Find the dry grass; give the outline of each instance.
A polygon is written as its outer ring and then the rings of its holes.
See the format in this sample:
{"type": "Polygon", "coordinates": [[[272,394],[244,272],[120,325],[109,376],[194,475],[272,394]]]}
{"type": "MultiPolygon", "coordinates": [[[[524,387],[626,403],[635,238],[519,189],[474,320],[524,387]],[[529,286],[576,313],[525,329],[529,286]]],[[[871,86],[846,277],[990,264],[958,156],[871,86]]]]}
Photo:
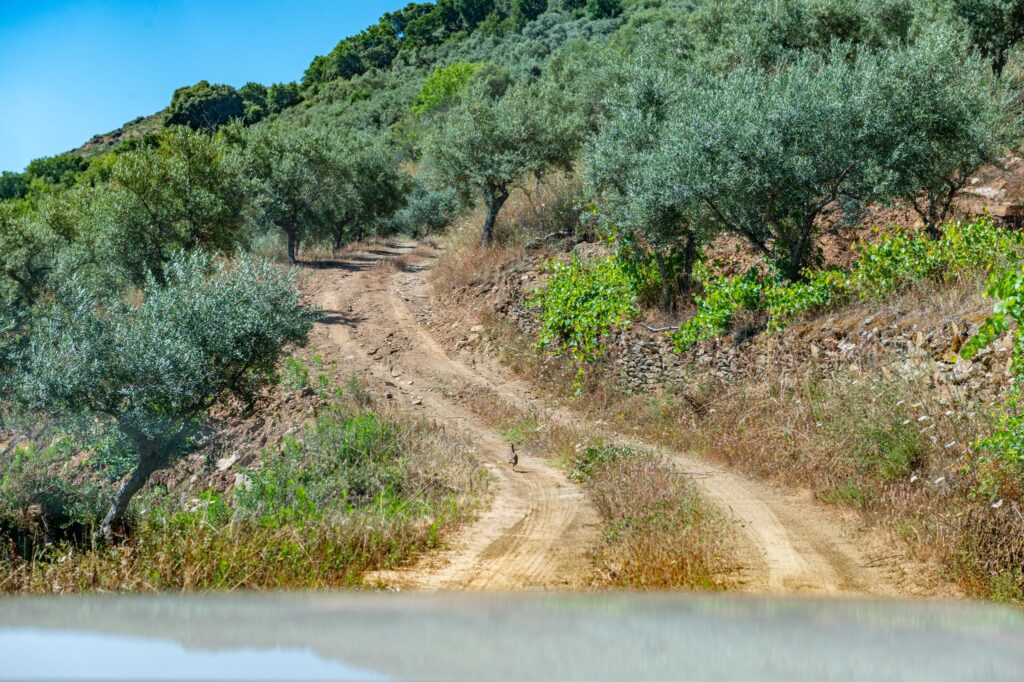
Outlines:
{"type": "Polygon", "coordinates": [[[710,507],[701,497],[690,480],[670,464],[651,454],[633,451],[598,469],[585,485],[606,525],[606,541],[598,556],[603,582],[607,586],[646,590],[683,588],[701,590],[721,589],[725,585],[724,576],[733,565],[731,539],[733,530],[725,516],[710,507]]]}
{"type": "MultiPolygon", "coordinates": [[[[909,556],[942,564],[967,592],[976,596],[1024,602],[1024,484],[1017,475],[1004,475],[999,505],[977,493],[980,462],[971,446],[980,435],[989,433],[1000,405],[965,395],[958,387],[936,386],[930,372],[915,371],[898,352],[867,346],[845,362],[825,366],[813,358],[780,357],[777,364],[751,366],[726,382],[693,368],[682,382],[637,396],[621,389],[611,368],[594,367],[585,378],[582,394],[572,402],[574,408],[619,430],[680,451],[695,452],[757,476],[811,490],[820,500],[857,509],[909,556]]],[[[942,284],[923,283],[886,302],[851,306],[796,326],[790,333],[795,347],[807,346],[805,336],[819,329],[849,329],[869,316],[910,329],[927,329],[976,317],[991,304],[982,299],[977,277],[942,284]]],[[[574,369],[569,362],[538,353],[513,325],[493,317],[486,319],[506,367],[562,396],[572,395],[574,369]]]]}
{"type": "Polygon", "coordinates": [[[577,176],[560,174],[545,179],[539,186],[515,189],[499,215],[495,228],[495,240],[500,244],[525,244],[547,237],[554,239],[556,234],[572,235],[579,231],[582,200],[582,187],[577,176]]]}
{"type": "MultiPolygon", "coordinates": [[[[436,291],[445,293],[493,283],[505,269],[508,263],[522,256],[523,250],[519,247],[498,243],[487,249],[483,248],[479,242],[479,225],[472,216],[451,229],[445,244],[446,250],[431,271],[431,280],[436,291]]],[[[481,212],[477,211],[473,216],[481,212]]]]}
{"type": "Polygon", "coordinates": [[[55,555],[30,561],[0,556],[0,592],[39,593],[197,591],[216,591],[348,587],[360,585],[362,572],[401,565],[413,553],[436,546],[438,539],[455,518],[442,517],[428,523],[424,518],[413,523],[385,515],[361,514],[339,523],[269,528],[253,523],[234,522],[222,526],[209,524],[200,519],[171,517],[159,520],[148,520],[138,529],[132,542],[108,549],[78,549],[69,545],[55,555]]]}

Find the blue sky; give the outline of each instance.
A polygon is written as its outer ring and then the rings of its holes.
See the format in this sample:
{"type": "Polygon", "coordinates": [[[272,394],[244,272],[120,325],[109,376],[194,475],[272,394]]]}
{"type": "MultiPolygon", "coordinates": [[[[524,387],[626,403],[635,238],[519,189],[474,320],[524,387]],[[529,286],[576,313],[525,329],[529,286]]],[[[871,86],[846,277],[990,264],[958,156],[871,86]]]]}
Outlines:
{"type": "Polygon", "coordinates": [[[404,6],[408,0],[247,0],[152,0],[148,2],[124,0],[0,0],[0,170],[21,170],[31,159],[56,154],[79,146],[94,134],[108,132],[137,116],[152,114],[167,105],[174,89],[202,79],[239,86],[249,81],[269,83],[298,80],[314,56],[328,52],[340,39],[364,29],[385,12],[404,6]]]}

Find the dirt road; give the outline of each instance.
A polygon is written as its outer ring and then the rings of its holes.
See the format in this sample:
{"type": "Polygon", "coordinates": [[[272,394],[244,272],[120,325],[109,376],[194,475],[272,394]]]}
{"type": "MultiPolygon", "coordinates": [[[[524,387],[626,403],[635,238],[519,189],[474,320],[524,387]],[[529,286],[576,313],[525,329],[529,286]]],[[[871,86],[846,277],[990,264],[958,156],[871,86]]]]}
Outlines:
{"type": "Polygon", "coordinates": [[[450,359],[420,329],[396,291],[406,278],[392,268],[378,266],[380,261],[410,252],[412,245],[404,244],[391,247],[378,247],[347,255],[343,261],[314,273],[312,285],[327,316],[314,335],[320,351],[346,371],[366,372],[382,384],[398,407],[468,433],[477,446],[478,455],[494,476],[493,499],[476,521],[464,529],[440,555],[427,557],[410,571],[377,574],[375,581],[402,589],[455,590],[574,589],[588,584],[590,562],[586,553],[598,542],[599,520],[582,490],[568,480],[563,472],[540,458],[532,457],[514,472],[506,463],[509,445],[477,413],[462,406],[477,401],[483,409],[492,397],[475,382],[471,371],[450,359]]]}
{"type": "MultiPolygon", "coordinates": [[[[464,589],[497,590],[579,587],[588,584],[590,565],[587,552],[599,542],[599,521],[585,494],[557,467],[538,456],[525,457],[524,473],[514,473],[504,464],[508,446],[484,417],[501,402],[545,418],[593,430],[602,428],[563,408],[545,406],[534,388],[516,380],[495,363],[464,364],[447,353],[431,335],[427,326],[435,301],[424,274],[433,260],[411,254],[416,244],[397,242],[347,254],[341,262],[313,273],[312,286],[328,316],[315,335],[322,352],[352,371],[367,372],[390,388],[391,397],[401,407],[467,430],[478,444],[480,457],[497,477],[492,504],[439,555],[428,557],[410,570],[377,576],[382,583],[408,589],[464,589]],[[402,268],[382,262],[402,256],[402,268]]],[[[776,491],[766,484],[681,453],[666,453],[692,475],[708,499],[732,516],[741,532],[738,589],[770,593],[899,594],[887,567],[867,560],[837,520],[808,497],[776,491]]],[[[605,433],[607,438],[665,450],[635,439],[605,433]]]]}

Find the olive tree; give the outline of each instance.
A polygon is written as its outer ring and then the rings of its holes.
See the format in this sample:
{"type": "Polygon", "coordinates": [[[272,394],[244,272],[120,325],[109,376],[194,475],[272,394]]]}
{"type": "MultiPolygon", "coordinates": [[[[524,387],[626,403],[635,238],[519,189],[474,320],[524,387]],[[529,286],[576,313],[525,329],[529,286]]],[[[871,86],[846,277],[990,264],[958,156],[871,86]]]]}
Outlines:
{"type": "Polygon", "coordinates": [[[118,156],[112,168],[109,186],[101,189],[95,201],[101,245],[113,264],[124,268],[134,282],[139,283],[151,272],[160,277],[163,264],[177,249],[201,247],[222,252],[231,252],[243,241],[246,217],[248,182],[226,158],[226,147],[221,140],[183,128],[165,131],[158,146],[140,148],[118,156]]]}
{"type": "Polygon", "coordinates": [[[552,116],[531,88],[520,86],[511,88],[500,98],[492,98],[475,92],[467,96],[440,121],[428,137],[425,148],[429,165],[446,185],[457,189],[467,197],[474,196],[482,200],[487,210],[482,232],[482,243],[486,248],[491,243],[495,221],[517,181],[527,176],[538,176],[553,166],[568,168],[574,151],[579,143],[579,129],[571,118],[552,116]]]}
{"type": "Polygon", "coordinates": [[[783,277],[795,280],[815,258],[818,219],[827,208],[870,198],[865,176],[877,161],[877,131],[869,123],[873,101],[864,84],[873,63],[865,58],[854,60],[840,52],[826,58],[806,55],[781,72],[769,75],[751,70],[740,70],[689,89],[666,133],[666,152],[673,161],[671,175],[680,200],[695,208],[719,227],[745,237],[755,249],[769,257],[783,277]]]}
{"type": "Polygon", "coordinates": [[[965,23],[977,48],[990,62],[993,73],[1000,77],[1006,65],[1011,48],[1024,38],[1024,0],[954,0],[953,4],[955,15],[965,23]]]}
{"type": "Polygon", "coordinates": [[[46,225],[8,203],[0,201],[0,274],[3,278],[0,287],[0,297],[8,304],[30,306],[40,297],[51,272],[56,249],[60,247],[63,241],[60,235],[53,233],[46,225]]]}
{"type": "Polygon", "coordinates": [[[613,95],[616,105],[598,134],[587,147],[584,175],[584,192],[600,209],[601,218],[616,236],[619,247],[627,257],[655,260],[661,288],[661,308],[670,309],[678,296],[691,292],[693,269],[702,246],[714,233],[711,223],[701,218],[701,208],[690,195],[676,191],[672,173],[673,158],[665,142],[672,114],[685,98],[686,83],[664,70],[636,65],[627,71],[627,85],[613,95]]]}
{"type": "Polygon", "coordinates": [[[368,229],[379,227],[401,208],[409,189],[409,176],[399,169],[395,157],[379,140],[356,137],[346,142],[347,153],[336,155],[333,161],[331,197],[334,203],[328,210],[328,219],[325,225],[329,226],[332,248],[336,251],[349,238],[360,241],[368,229]]]}
{"type": "Polygon", "coordinates": [[[244,256],[231,266],[213,261],[209,254],[176,254],[167,265],[162,283],[150,277],[140,292],[141,302],[102,298],[73,278],[37,316],[19,371],[16,393],[23,405],[86,437],[100,426],[115,429],[137,459],[133,472],[118,487],[100,529],[103,538],[111,539],[132,498],[157,470],[167,467],[196,446],[196,439],[214,406],[229,397],[250,401],[270,378],[286,346],[306,340],[314,316],[300,302],[291,274],[244,256]]]}
{"type": "Polygon", "coordinates": [[[1001,157],[1018,138],[1019,128],[1013,94],[1007,84],[995,78],[981,58],[970,55],[966,45],[951,31],[940,31],[923,36],[907,50],[890,52],[882,58],[869,86],[870,103],[881,144],[880,176],[872,181],[911,205],[931,235],[938,236],[942,225],[948,218],[956,196],[980,167],[1001,157]]]}
{"type": "Polygon", "coordinates": [[[237,146],[235,161],[243,174],[254,182],[257,205],[265,220],[285,233],[287,240],[287,254],[291,263],[296,264],[301,241],[317,229],[329,224],[333,212],[344,197],[344,187],[335,181],[347,150],[338,135],[327,128],[259,125],[247,130],[232,129],[227,133],[237,146]]]}

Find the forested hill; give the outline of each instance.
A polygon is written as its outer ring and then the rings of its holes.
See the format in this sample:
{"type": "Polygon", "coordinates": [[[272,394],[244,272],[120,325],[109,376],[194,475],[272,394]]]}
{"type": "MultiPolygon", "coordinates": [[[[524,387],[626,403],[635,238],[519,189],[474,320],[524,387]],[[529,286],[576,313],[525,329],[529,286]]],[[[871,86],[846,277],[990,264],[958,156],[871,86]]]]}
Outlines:
{"type": "MultiPolygon", "coordinates": [[[[512,77],[535,77],[548,58],[562,46],[574,40],[606,38],[632,19],[635,26],[671,18],[660,6],[686,3],[652,3],[660,7],[643,11],[635,3],[611,1],[589,3],[585,0],[507,2],[450,0],[437,3],[411,3],[403,9],[383,15],[378,23],[351,37],[344,38],[328,55],[316,56],[298,81],[267,86],[251,82],[240,88],[203,82],[180,89],[177,102],[201,98],[216,106],[215,120],[239,118],[249,125],[293,107],[314,119],[321,116],[339,116],[344,123],[375,127],[395,125],[407,115],[423,82],[435,69],[461,62],[501,65],[512,77]]],[[[159,131],[165,119],[173,115],[177,108],[170,103],[167,109],[154,115],[139,117],[108,133],[99,133],[69,154],[91,158],[114,150],[121,144],[159,131]]],[[[181,123],[188,114],[178,114],[181,123]]]]}

